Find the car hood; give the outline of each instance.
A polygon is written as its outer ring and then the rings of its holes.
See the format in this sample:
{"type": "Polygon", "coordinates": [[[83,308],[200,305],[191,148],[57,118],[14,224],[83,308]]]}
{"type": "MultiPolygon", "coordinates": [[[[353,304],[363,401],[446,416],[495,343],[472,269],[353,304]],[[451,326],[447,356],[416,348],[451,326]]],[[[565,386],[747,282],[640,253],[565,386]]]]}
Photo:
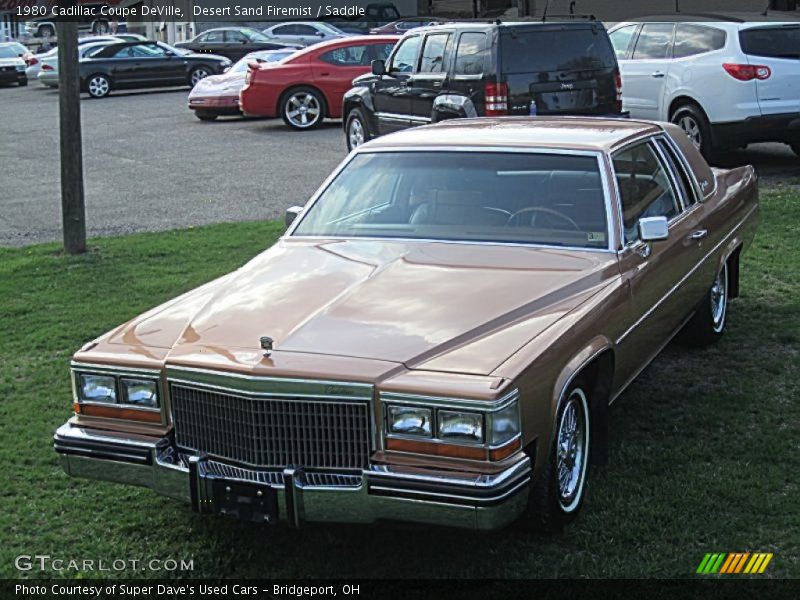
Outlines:
{"type": "Polygon", "coordinates": [[[208,76],[198,82],[192,89],[189,95],[190,97],[199,95],[220,94],[227,91],[231,95],[238,94],[239,90],[244,86],[246,73],[228,73],[208,76]]]}
{"type": "Polygon", "coordinates": [[[104,342],[137,347],[169,348],[166,356],[240,349],[259,350],[261,335],[273,338],[276,352],[351,357],[401,363],[410,368],[426,368],[426,363],[450,364],[441,357],[456,351],[464,358],[440,369],[486,375],[518,349],[605,286],[615,272],[614,254],[516,246],[423,242],[283,240],[235,272],[141,316],[112,332],[104,342]],[[477,341],[490,340],[481,352],[463,351],[477,341]]]}
{"type": "MultiPolygon", "coordinates": [[[[220,55],[205,53],[190,52],[190,53],[181,56],[180,58],[187,59],[196,60],[200,60],[204,59],[222,62],[232,62],[227,57],[220,55]]],[[[176,47],[179,47],[176,43],[176,47]]]]}

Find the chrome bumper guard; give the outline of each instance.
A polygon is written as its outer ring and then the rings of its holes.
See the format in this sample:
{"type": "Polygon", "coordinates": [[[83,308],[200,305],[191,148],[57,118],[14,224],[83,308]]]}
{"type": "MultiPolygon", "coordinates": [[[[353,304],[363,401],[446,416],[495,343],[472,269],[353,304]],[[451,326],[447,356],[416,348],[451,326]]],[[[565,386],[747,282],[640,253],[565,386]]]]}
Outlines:
{"type": "Polygon", "coordinates": [[[193,509],[204,514],[231,514],[218,504],[220,486],[235,495],[237,489],[252,489],[254,494],[239,498],[245,512],[238,515],[253,521],[270,522],[279,519],[295,527],[308,522],[370,523],[381,520],[393,520],[485,530],[496,530],[508,525],[525,510],[532,475],[530,458],[525,456],[504,471],[491,475],[445,471],[409,471],[386,465],[373,465],[361,471],[337,473],[289,468],[282,471],[250,469],[203,457],[180,454],[168,438],[131,438],[108,432],[85,428],[67,422],[54,433],[54,445],[66,473],[73,476],[144,486],[160,494],[192,504],[193,509]],[[275,505],[269,510],[256,508],[256,503],[261,504],[263,494],[275,505]]]}

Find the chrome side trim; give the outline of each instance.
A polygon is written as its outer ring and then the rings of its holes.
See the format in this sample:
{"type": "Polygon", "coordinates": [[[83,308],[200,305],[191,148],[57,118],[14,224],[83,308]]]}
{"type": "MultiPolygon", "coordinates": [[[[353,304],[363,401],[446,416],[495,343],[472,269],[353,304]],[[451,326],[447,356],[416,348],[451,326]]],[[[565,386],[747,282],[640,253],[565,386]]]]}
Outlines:
{"type": "Polygon", "coordinates": [[[616,344],[618,345],[637,327],[646,319],[684,283],[706,260],[719,250],[750,217],[756,210],[758,206],[753,206],[747,213],[731,230],[725,237],[721,240],[698,261],[687,274],[686,274],[631,326],[617,339],[616,344]]]}
{"type": "Polygon", "coordinates": [[[129,375],[139,375],[151,378],[160,376],[161,370],[157,368],[142,368],[122,366],[84,363],[83,362],[71,361],[70,365],[73,370],[86,371],[114,374],[129,375]]]}
{"type": "Polygon", "coordinates": [[[396,122],[401,121],[407,121],[419,123],[430,123],[431,119],[429,118],[409,114],[407,115],[396,113],[376,112],[375,115],[378,118],[383,120],[396,122]]]}

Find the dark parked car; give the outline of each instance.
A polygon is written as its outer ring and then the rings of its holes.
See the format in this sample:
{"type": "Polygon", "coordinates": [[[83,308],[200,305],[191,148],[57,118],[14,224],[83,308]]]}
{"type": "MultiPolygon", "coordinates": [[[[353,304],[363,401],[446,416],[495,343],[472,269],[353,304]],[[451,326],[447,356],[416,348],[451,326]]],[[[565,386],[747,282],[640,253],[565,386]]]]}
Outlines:
{"type": "Polygon", "coordinates": [[[80,62],[81,89],[93,97],[100,98],[107,96],[112,89],[175,86],[185,85],[192,86],[208,75],[221,73],[231,66],[231,61],[227,57],[204,54],[195,54],[157,42],[120,42],[103,47],[89,58],[80,62]]]}
{"type": "Polygon", "coordinates": [[[217,28],[205,31],[189,41],[177,43],[175,47],[184,48],[199,53],[211,53],[228,57],[232,60],[238,60],[250,52],[264,50],[297,49],[304,47],[299,44],[286,44],[272,40],[257,30],[249,28],[217,28]]]}
{"type": "Polygon", "coordinates": [[[417,125],[461,117],[542,114],[547,115],[570,115],[621,116],[621,82],[617,59],[605,28],[597,21],[504,24],[458,23],[414,29],[402,38],[387,61],[373,61],[371,74],[356,79],[344,98],[345,132],[349,149],[375,136],[417,125]]]}
{"type": "Polygon", "coordinates": [[[336,23],[337,27],[347,33],[360,34],[365,34],[370,33],[371,29],[381,27],[402,18],[396,6],[390,2],[378,2],[367,4],[364,8],[364,14],[346,22],[336,23]]]}
{"type": "Polygon", "coordinates": [[[369,34],[391,34],[402,35],[413,29],[421,27],[440,25],[445,21],[437,20],[433,20],[429,17],[412,17],[395,21],[384,25],[371,28],[369,34]]]}

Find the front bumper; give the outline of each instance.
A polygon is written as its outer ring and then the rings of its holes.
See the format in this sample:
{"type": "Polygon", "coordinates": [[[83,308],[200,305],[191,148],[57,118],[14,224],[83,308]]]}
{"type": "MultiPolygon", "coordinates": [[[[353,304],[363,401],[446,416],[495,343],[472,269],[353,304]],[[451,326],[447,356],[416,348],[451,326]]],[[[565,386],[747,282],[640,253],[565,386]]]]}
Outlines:
{"type": "Polygon", "coordinates": [[[25,71],[18,71],[15,69],[13,70],[5,68],[0,68],[0,83],[4,84],[17,83],[22,83],[27,82],[27,76],[25,71]]]}
{"type": "Polygon", "coordinates": [[[190,96],[188,102],[188,107],[190,110],[203,111],[219,114],[224,114],[237,115],[241,114],[238,95],[234,96],[200,96],[194,97],[190,96]]]}
{"type": "Polygon", "coordinates": [[[55,431],[54,445],[66,473],[73,476],[144,486],[160,494],[192,504],[193,509],[201,513],[224,512],[212,510],[213,487],[219,482],[259,486],[276,490],[278,519],[296,527],[307,522],[370,523],[381,520],[393,520],[485,530],[496,530],[508,525],[525,511],[532,476],[530,459],[525,456],[504,471],[493,475],[436,470],[409,469],[385,465],[372,465],[363,471],[342,473],[307,472],[302,469],[255,470],[211,459],[181,455],[168,438],[133,437],[81,427],[68,422],[55,431]]]}
{"type": "Polygon", "coordinates": [[[725,123],[711,123],[711,131],[715,144],[721,147],[736,147],[746,144],[764,142],[775,142],[796,143],[800,142],[800,113],[787,113],[781,114],[755,116],[747,118],[741,121],[725,123]]]}

